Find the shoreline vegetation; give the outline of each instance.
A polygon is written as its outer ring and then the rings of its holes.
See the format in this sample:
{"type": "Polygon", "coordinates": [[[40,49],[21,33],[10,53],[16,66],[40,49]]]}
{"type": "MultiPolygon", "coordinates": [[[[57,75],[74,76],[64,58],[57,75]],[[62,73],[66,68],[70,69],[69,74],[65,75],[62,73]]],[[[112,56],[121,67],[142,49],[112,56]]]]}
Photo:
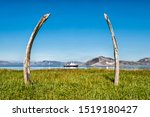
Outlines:
{"type": "Polygon", "coordinates": [[[21,70],[16,70],[0,69],[0,99],[3,100],[149,100],[150,98],[150,70],[120,70],[120,81],[118,86],[117,87],[113,85],[114,75],[114,70],[108,69],[89,68],[87,69],[53,69],[35,70],[31,70],[31,75],[33,83],[31,86],[25,86],[23,78],[23,71],[21,70]]]}

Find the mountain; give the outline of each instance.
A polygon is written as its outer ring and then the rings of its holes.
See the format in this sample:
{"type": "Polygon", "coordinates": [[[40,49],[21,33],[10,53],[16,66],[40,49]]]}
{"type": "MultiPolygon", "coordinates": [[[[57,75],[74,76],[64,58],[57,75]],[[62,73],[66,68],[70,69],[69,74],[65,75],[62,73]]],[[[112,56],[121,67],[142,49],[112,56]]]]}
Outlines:
{"type": "MultiPolygon", "coordinates": [[[[40,61],[34,62],[36,61],[31,61],[30,65],[31,63],[31,67],[63,67],[65,64],[73,62],[74,63],[79,65],[83,63],[82,62],[76,61],[61,62],[59,61],[53,61],[43,60],[45,61],[40,61]]],[[[22,67],[23,66],[23,62],[14,62],[4,61],[0,61],[0,67],[7,67],[11,66],[16,67],[22,67]]]]}
{"type": "MultiPolygon", "coordinates": [[[[102,66],[114,66],[114,59],[109,57],[100,56],[95,58],[94,58],[84,63],[83,62],[75,61],[62,62],[60,61],[49,61],[47,60],[34,62],[34,61],[31,62],[31,66],[34,67],[63,67],[65,64],[73,62],[74,63],[79,65],[80,66],[91,66],[95,67],[102,66]]],[[[146,66],[144,65],[150,66],[150,58],[145,58],[141,59],[137,61],[128,61],[120,60],[120,66],[135,66],[142,65],[146,66]]],[[[4,61],[0,61],[0,67],[9,67],[9,66],[13,67],[11,66],[16,67],[21,67],[23,66],[23,62],[14,62],[4,61]]]]}
{"type": "Polygon", "coordinates": [[[0,61],[0,65],[5,65],[10,63],[11,62],[5,61],[0,61]]]}
{"type": "MultiPolygon", "coordinates": [[[[41,67],[45,66],[45,67],[49,66],[54,67],[59,67],[64,65],[64,62],[54,61],[49,61],[46,60],[42,61],[34,62],[30,61],[32,62],[30,63],[32,67],[37,67],[35,66],[41,67]]],[[[11,66],[15,67],[14,66],[22,67],[23,66],[23,62],[14,62],[4,61],[0,61],[0,66],[2,67],[9,66],[7,67],[11,66]]]]}
{"type": "Polygon", "coordinates": [[[9,66],[7,67],[12,66],[22,66],[24,64],[20,62],[14,62],[4,61],[0,61],[0,66],[2,67],[9,66]]]}
{"type": "Polygon", "coordinates": [[[114,60],[112,58],[100,56],[101,57],[97,57],[91,60],[88,61],[83,65],[88,66],[110,66],[114,65],[114,60]]]}
{"type": "Polygon", "coordinates": [[[43,60],[45,61],[32,62],[31,61],[31,66],[36,67],[36,66],[41,67],[43,66],[48,67],[48,66],[51,67],[60,67],[64,65],[64,62],[57,61],[53,61],[43,60]]]}
{"type": "Polygon", "coordinates": [[[144,59],[140,59],[138,62],[142,63],[146,65],[150,65],[150,58],[142,58],[144,59]]]}
{"type": "MultiPolygon", "coordinates": [[[[85,63],[83,64],[86,66],[96,66],[94,67],[99,66],[113,66],[114,64],[114,59],[113,59],[109,57],[99,56],[101,57],[97,57],[88,61],[85,63]]],[[[120,66],[129,66],[144,65],[150,65],[150,58],[144,58],[142,59],[138,60],[140,61],[128,61],[120,60],[120,66]]]]}

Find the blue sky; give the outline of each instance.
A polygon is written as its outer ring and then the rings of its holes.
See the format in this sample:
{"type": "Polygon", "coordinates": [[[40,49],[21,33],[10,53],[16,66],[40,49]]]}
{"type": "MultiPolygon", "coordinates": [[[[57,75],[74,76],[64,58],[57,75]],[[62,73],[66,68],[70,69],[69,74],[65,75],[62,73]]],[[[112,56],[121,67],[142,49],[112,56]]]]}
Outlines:
{"type": "Polygon", "coordinates": [[[0,0],[0,60],[19,61],[23,61],[25,55],[25,51],[28,40],[32,31],[39,20],[45,13],[51,13],[51,15],[42,27],[37,36],[33,45],[31,58],[33,60],[31,61],[48,60],[68,61],[69,60],[86,61],[95,57],[100,56],[104,56],[113,57],[113,49],[111,37],[109,30],[103,15],[105,13],[107,13],[113,25],[118,43],[119,49],[120,59],[127,60],[137,60],[146,57],[150,57],[150,7],[150,0],[126,0],[122,1],[118,0],[0,0]]]}

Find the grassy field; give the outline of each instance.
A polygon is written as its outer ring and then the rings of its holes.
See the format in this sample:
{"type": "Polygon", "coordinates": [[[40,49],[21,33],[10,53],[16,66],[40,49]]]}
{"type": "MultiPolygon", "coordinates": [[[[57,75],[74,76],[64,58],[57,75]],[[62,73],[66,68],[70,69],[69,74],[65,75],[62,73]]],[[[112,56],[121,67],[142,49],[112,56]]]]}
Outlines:
{"type": "Polygon", "coordinates": [[[26,87],[24,84],[23,75],[23,71],[11,70],[0,70],[0,99],[7,100],[21,99],[26,100],[41,100],[39,99],[46,100],[121,100],[141,100],[150,99],[150,70],[143,70],[129,71],[121,70],[120,73],[120,82],[118,87],[114,86],[113,84],[114,74],[113,70],[93,69],[52,69],[50,70],[35,70],[31,71],[31,78],[33,82],[34,83],[30,86],[26,87]]]}

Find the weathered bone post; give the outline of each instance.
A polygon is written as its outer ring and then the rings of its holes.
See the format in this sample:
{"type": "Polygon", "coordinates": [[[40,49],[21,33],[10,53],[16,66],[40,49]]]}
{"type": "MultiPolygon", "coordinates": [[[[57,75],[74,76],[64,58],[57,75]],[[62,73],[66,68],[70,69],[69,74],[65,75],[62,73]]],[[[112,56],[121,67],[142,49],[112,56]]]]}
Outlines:
{"type": "Polygon", "coordinates": [[[115,75],[114,84],[117,85],[118,85],[119,81],[119,58],[118,47],[117,42],[113,29],[112,25],[107,14],[104,13],[104,16],[108,25],[109,29],[111,33],[113,43],[114,51],[115,67],[115,75]]]}
{"type": "Polygon", "coordinates": [[[31,84],[30,73],[30,59],[32,46],[35,38],[39,30],[43,24],[48,18],[50,14],[45,14],[40,20],[34,29],[31,35],[28,43],[26,48],[26,52],[24,62],[24,80],[25,84],[31,84]]]}

